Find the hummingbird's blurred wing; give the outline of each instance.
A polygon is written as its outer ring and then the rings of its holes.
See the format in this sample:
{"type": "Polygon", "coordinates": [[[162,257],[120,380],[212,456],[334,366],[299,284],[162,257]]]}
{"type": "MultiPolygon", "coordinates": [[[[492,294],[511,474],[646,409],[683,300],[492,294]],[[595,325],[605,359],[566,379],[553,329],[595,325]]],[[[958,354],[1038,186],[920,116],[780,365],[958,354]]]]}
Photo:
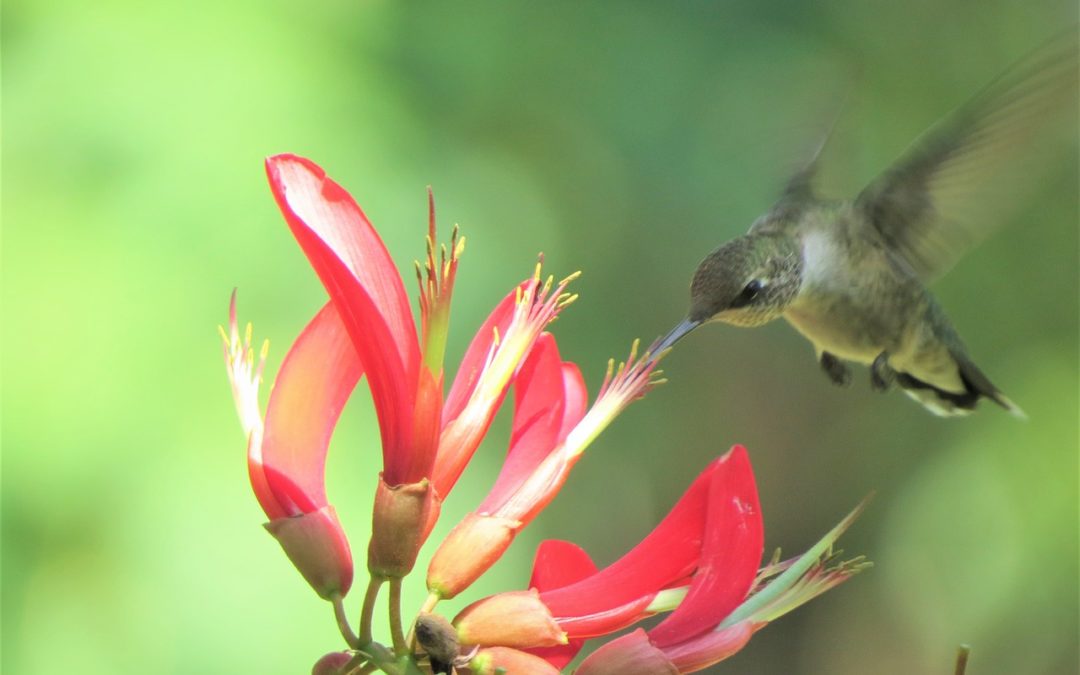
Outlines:
{"type": "Polygon", "coordinates": [[[797,223],[797,214],[819,200],[818,185],[821,157],[831,138],[846,105],[851,96],[853,86],[849,85],[848,92],[830,107],[828,123],[809,156],[795,172],[789,177],[779,198],[765,218],[761,219],[751,228],[752,233],[772,229],[794,227],[797,223]]]}
{"type": "Polygon", "coordinates": [[[927,281],[949,269],[966,249],[983,238],[1000,221],[1001,195],[1016,197],[1018,183],[1033,182],[1033,172],[1024,170],[1024,159],[1031,159],[1042,131],[1065,110],[1071,110],[1070,123],[1075,124],[1078,65],[1078,43],[1076,26],[1066,35],[1057,38],[1012,67],[971,100],[925,132],[896,163],[864,189],[855,200],[856,208],[923,281],[927,281]]]}

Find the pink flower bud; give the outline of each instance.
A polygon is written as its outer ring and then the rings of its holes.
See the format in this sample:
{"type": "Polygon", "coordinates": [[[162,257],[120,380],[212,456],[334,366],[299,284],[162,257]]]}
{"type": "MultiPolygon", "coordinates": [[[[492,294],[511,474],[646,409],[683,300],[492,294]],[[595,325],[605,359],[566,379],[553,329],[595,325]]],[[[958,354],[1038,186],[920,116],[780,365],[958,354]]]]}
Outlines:
{"type": "Polygon", "coordinates": [[[312,669],[312,675],[342,675],[344,666],[350,662],[353,658],[348,652],[332,652],[325,655],[316,662],[312,669]]]}

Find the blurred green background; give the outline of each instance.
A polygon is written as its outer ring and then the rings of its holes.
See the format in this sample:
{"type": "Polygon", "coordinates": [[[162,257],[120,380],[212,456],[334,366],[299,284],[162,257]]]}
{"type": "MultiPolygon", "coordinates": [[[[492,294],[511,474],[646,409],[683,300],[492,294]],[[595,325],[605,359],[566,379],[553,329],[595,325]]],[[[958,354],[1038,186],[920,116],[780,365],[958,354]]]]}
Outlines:
{"type": "MultiPolygon", "coordinates": [[[[631,339],[659,335],[683,315],[690,272],[708,249],[739,233],[768,206],[837,101],[852,88],[832,153],[842,194],[853,194],[919,133],[1020,56],[1076,22],[1075,2],[907,2],[562,3],[220,2],[156,3],[7,0],[3,6],[3,671],[10,673],[301,673],[339,642],[329,608],[310,591],[260,526],[215,330],[237,285],[242,316],[271,341],[271,372],[325,295],[288,232],[265,185],[262,157],[285,150],[314,158],[358,198],[410,280],[425,235],[425,185],[433,185],[443,228],[459,221],[470,241],[459,276],[450,353],[454,359],[495,301],[530,270],[538,250],[557,276],[582,268],[581,298],[555,326],[564,357],[579,362],[594,392],[608,357],[623,355],[631,339]]],[[[744,651],[713,670],[734,673],[950,673],[956,644],[972,643],[971,675],[1076,673],[1078,622],[1078,237],[1076,144],[1040,158],[1037,188],[1018,199],[1005,228],[934,287],[979,363],[1032,418],[1023,424],[988,405],[966,420],[934,419],[898,393],[872,394],[863,369],[851,389],[834,388],[819,371],[809,345],[782,321],[753,332],[714,325],[692,336],[664,363],[671,382],[635,405],[591,448],[558,498],[464,601],[525,584],[532,551],[542,537],[572,538],[606,564],[649,531],[705,463],[737,441],[748,446],[757,471],[769,546],[800,553],[872,489],[878,496],[842,544],[875,560],[876,568],[760,632],[744,651]]],[[[370,398],[362,386],[347,409],[330,454],[330,492],[361,560],[379,455],[370,398]]],[[[504,415],[449,502],[435,538],[481,499],[497,470],[508,432],[504,415]]],[[[422,574],[407,581],[407,608],[422,602],[422,574]]]]}

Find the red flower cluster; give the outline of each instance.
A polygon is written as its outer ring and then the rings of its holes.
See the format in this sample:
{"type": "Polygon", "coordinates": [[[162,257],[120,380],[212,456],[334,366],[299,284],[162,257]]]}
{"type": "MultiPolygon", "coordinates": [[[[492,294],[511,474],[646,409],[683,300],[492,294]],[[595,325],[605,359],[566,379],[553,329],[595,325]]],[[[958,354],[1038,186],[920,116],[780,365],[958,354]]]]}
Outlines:
{"type": "Polygon", "coordinates": [[[647,633],[640,630],[606,644],[581,664],[580,673],[670,673],[695,671],[736,651],[764,624],[848,577],[862,565],[857,561],[827,568],[828,548],[850,522],[851,516],[801,559],[758,569],[763,547],[763,531],[755,484],[745,450],[738,447],[709,466],[652,534],[617,562],[598,572],[582,549],[564,542],[545,542],[538,551],[529,591],[499,594],[472,604],[451,625],[440,619],[419,622],[415,641],[405,639],[400,622],[400,586],[440,514],[441,506],[480,443],[509,390],[513,390],[513,419],[509,453],[491,492],[448,536],[433,556],[426,579],[430,595],[421,619],[441,600],[461,593],[499,558],[516,536],[554,497],[584,450],[613,419],[656,382],[655,358],[632,351],[625,364],[610,364],[604,385],[591,407],[578,367],[561,359],[554,337],[543,330],[575,296],[565,292],[572,276],[557,284],[537,270],[508,293],[474,335],[445,397],[443,365],[452,291],[464,240],[455,231],[448,246],[438,247],[432,204],[425,262],[416,266],[421,288],[419,337],[401,278],[379,236],[352,197],[310,160],[285,154],[267,159],[267,172],[277,204],[331,298],[294,341],[280,368],[264,414],[258,396],[268,345],[255,352],[250,323],[241,336],[233,294],[227,331],[222,331],[235,402],[247,438],[250,480],[273,534],[295,566],[320,596],[333,602],[338,625],[351,651],[321,658],[316,672],[416,672],[418,662],[438,673],[456,667],[477,672],[556,672],[573,659],[584,640],[625,628],[650,615],[671,610],[669,618],[647,633]],[[353,582],[350,544],[325,492],[325,460],[330,438],[345,402],[365,374],[372,393],[382,439],[383,469],[377,482],[368,557],[369,582],[358,636],[348,624],[342,602],[353,582]],[[380,586],[390,581],[392,648],[371,639],[371,615],[380,586]]]}

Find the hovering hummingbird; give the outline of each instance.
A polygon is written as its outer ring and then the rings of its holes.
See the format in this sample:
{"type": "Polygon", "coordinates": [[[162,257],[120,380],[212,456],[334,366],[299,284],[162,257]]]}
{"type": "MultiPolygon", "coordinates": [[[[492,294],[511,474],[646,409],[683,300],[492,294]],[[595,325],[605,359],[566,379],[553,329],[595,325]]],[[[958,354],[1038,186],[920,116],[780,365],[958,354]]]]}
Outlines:
{"type": "Polygon", "coordinates": [[[964,208],[988,196],[975,193],[985,180],[1011,161],[1075,92],[1077,81],[1077,41],[1075,29],[1067,39],[1055,41],[1019,63],[925,133],[893,165],[862,190],[854,200],[834,201],[818,197],[814,184],[823,141],[808,164],[789,180],[781,197],[770,210],[754,222],[747,233],[717,248],[701,262],[691,281],[689,315],[651,350],[660,353],[697,327],[713,320],[752,328],[782,317],[813,344],[821,368],[835,384],[848,385],[852,376],[846,360],[869,365],[872,388],[884,392],[894,383],[932,412],[944,416],[969,414],[984,396],[1018,416],[1024,415],[974,364],[952,324],[924,285],[947,269],[961,254],[991,228],[988,218],[964,219],[964,208]]]}

